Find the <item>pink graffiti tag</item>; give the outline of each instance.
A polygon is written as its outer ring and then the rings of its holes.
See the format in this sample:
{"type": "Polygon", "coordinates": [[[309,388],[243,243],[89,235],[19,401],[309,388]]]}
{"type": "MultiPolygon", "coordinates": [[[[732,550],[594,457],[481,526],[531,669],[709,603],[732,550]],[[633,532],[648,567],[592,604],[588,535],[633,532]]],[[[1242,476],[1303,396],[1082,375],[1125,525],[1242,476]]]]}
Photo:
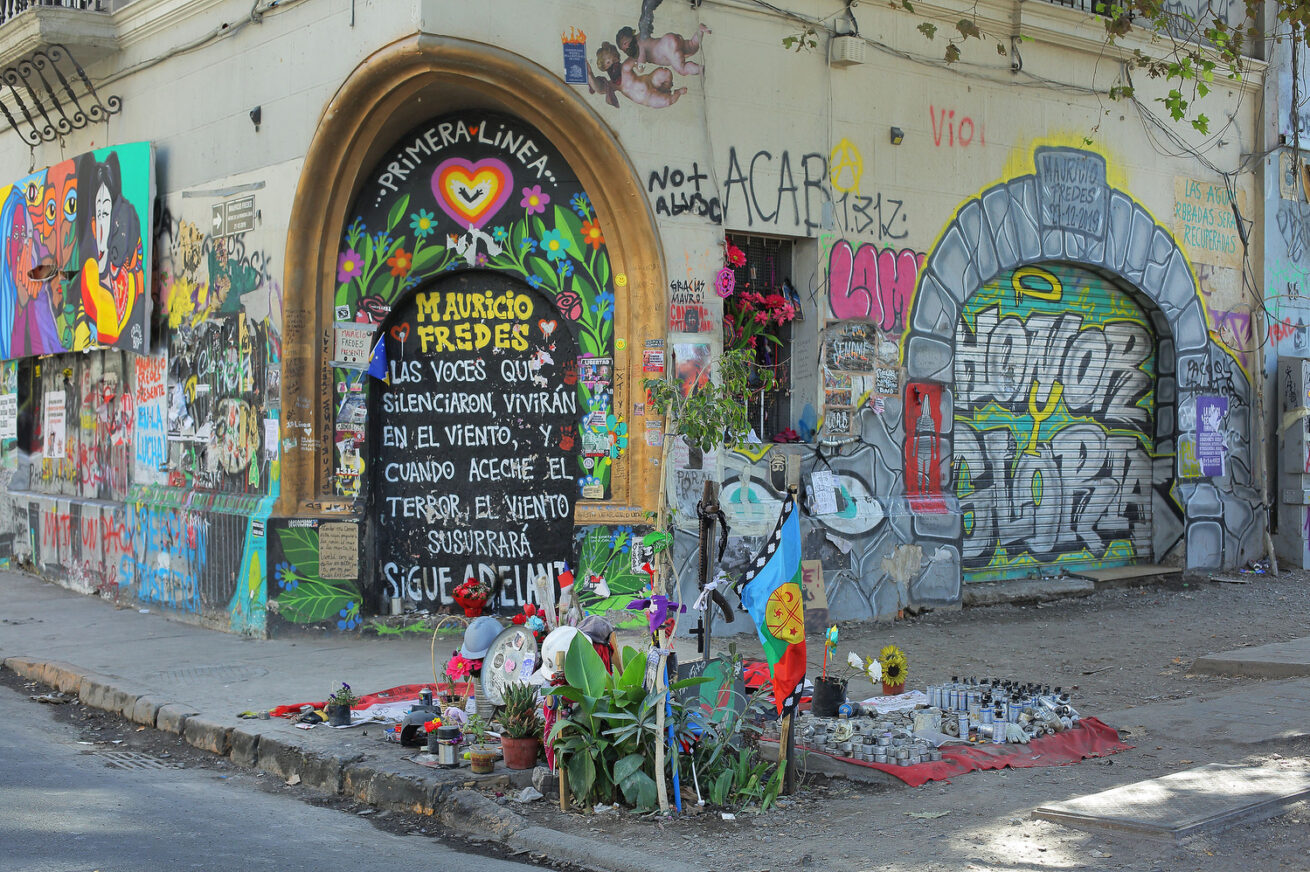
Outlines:
{"type": "Polygon", "coordinates": [[[885,331],[900,332],[904,327],[904,316],[926,256],[907,249],[897,252],[889,248],[880,251],[872,244],[863,244],[855,251],[849,242],[841,240],[832,247],[829,260],[830,304],[833,315],[839,319],[857,319],[872,320],[885,331]]]}

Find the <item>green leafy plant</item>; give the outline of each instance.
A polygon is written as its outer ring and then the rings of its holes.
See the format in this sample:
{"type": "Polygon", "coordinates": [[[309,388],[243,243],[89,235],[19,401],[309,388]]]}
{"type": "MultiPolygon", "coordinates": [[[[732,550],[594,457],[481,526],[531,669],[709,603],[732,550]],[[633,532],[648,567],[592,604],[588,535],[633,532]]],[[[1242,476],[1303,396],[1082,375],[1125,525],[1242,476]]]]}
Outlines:
{"type": "MultiPolygon", "coordinates": [[[[655,807],[657,794],[654,770],[654,745],[668,738],[656,731],[656,706],[664,704],[665,692],[648,692],[644,684],[645,659],[626,647],[610,673],[585,636],[575,636],[565,656],[565,686],[550,689],[550,694],[571,701],[574,710],[555,724],[548,738],[567,773],[570,790],[577,801],[585,806],[612,801],[617,793],[629,804],[643,810],[655,807]]],[[[690,679],[670,685],[673,691],[701,683],[704,679],[690,679]]],[[[679,703],[675,703],[674,723],[678,722],[679,703]]]]}
{"type": "Polygon", "coordinates": [[[746,400],[751,392],[773,389],[773,374],[766,368],[754,369],[755,358],[752,349],[726,349],[719,359],[720,383],[708,382],[685,395],[677,383],[661,379],[645,379],[644,384],[659,414],[671,417],[672,431],[708,452],[720,445],[731,446],[744,439],[751,431],[746,400]],[[760,380],[758,385],[752,382],[753,373],[760,380]]]}
{"type": "MultiPolygon", "coordinates": [[[[1236,7],[1240,16],[1230,15],[1228,4],[1204,5],[1204,13],[1192,18],[1183,4],[1166,0],[1128,0],[1124,2],[1097,2],[1094,10],[1102,18],[1107,46],[1113,46],[1135,34],[1149,38],[1151,50],[1135,47],[1128,54],[1126,66],[1144,72],[1149,78],[1174,83],[1166,95],[1158,98],[1174,121],[1185,121],[1203,135],[1209,133],[1210,118],[1195,109],[1195,102],[1209,93],[1217,76],[1236,81],[1241,80],[1248,66],[1245,48],[1264,36],[1258,28],[1262,13],[1269,15],[1271,39],[1300,39],[1310,25],[1310,4],[1303,0],[1245,0],[1236,7]]],[[[1000,56],[1012,54],[1015,43],[1032,39],[1021,33],[1010,34],[1010,47],[999,37],[990,37],[979,28],[976,12],[958,20],[948,33],[943,58],[949,64],[959,61],[968,39],[993,40],[1000,56]]],[[[1108,89],[1111,99],[1135,99],[1135,89],[1129,77],[1108,89]]],[[[930,41],[939,34],[939,25],[924,19],[915,28],[930,41]]],[[[891,0],[890,7],[917,14],[909,0],[891,0]]]]}
{"type": "MultiPolygon", "coordinates": [[[[713,710],[706,710],[705,705],[688,705],[681,709],[676,730],[679,735],[690,735],[696,737],[690,744],[692,761],[708,802],[735,811],[757,802],[761,811],[768,811],[780,793],[785,772],[785,763],[776,767],[761,756],[758,744],[760,729],[752,719],[766,710],[767,688],[762,688],[738,704],[730,704],[719,694],[713,710]]],[[[740,669],[741,659],[734,650],[731,656],[730,673],[735,674],[740,669]]],[[[726,689],[722,692],[739,701],[742,696],[735,691],[726,689]]]]}
{"type": "Polygon", "coordinates": [[[487,742],[491,728],[490,723],[478,713],[472,713],[461,728],[461,732],[471,746],[483,745],[487,742]]]}
{"type": "Polygon", "coordinates": [[[354,693],[349,684],[343,682],[340,688],[333,692],[328,698],[327,705],[349,706],[354,705],[360,698],[354,693]]]}
{"type": "Polygon", "coordinates": [[[500,719],[503,728],[502,734],[510,738],[536,738],[542,735],[542,722],[536,688],[524,682],[513,682],[506,687],[503,692],[504,703],[500,719]]]}

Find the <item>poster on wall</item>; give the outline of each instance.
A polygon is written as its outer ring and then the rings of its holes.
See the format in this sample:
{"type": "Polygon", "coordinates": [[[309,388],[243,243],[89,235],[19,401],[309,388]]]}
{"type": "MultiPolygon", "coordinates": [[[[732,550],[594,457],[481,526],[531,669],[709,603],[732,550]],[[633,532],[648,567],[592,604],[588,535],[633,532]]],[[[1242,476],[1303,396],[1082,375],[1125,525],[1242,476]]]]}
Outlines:
{"type": "Polygon", "coordinates": [[[1221,476],[1225,474],[1226,456],[1224,425],[1228,409],[1227,397],[1202,395],[1197,398],[1197,459],[1202,476],[1221,476]]]}
{"type": "Polygon", "coordinates": [[[66,395],[61,391],[55,391],[46,394],[43,399],[43,422],[44,456],[47,460],[67,457],[66,429],[66,395]]]}
{"type": "Polygon", "coordinates": [[[0,440],[16,439],[17,435],[17,425],[18,403],[17,393],[12,391],[6,391],[0,395],[0,440]]]}
{"type": "Polygon", "coordinates": [[[636,17],[637,28],[631,27],[631,19],[617,28],[613,43],[603,39],[595,52],[594,65],[586,58],[586,34],[572,28],[565,36],[565,75],[573,72],[577,49],[570,53],[570,38],[575,46],[580,43],[586,77],[580,84],[585,84],[589,93],[599,96],[613,108],[620,108],[620,95],[627,101],[649,108],[664,108],[674,105],[688,90],[684,81],[701,75],[703,58],[700,53],[702,40],[711,30],[702,23],[686,33],[660,32],[655,17],[657,11],[672,12],[669,6],[659,10],[660,0],[626,0],[630,8],[627,15],[636,17]]]}
{"type": "Polygon", "coordinates": [[[153,146],[147,141],[91,151],[36,172],[0,188],[0,231],[6,244],[0,247],[0,358],[8,359],[110,346],[142,354],[149,352],[154,185],[153,146]]]}

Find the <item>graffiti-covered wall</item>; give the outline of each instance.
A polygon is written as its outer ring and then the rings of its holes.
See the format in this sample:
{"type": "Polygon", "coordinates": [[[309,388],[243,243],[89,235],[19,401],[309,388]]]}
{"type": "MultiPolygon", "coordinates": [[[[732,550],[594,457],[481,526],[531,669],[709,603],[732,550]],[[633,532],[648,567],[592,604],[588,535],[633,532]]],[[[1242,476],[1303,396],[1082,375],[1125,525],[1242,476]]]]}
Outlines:
{"type": "MultiPolygon", "coordinates": [[[[136,257],[155,256],[136,278],[106,270],[110,292],[122,304],[144,275],[153,275],[154,287],[130,307],[139,315],[123,322],[124,331],[138,334],[140,354],[115,349],[121,342],[69,301],[70,348],[91,347],[84,353],[43,355],[8,364],[15,434],[5,455],[13,504],[13,558],[72,588],[157,608],[179,617],[245,633],[265,632],[265,523],[278,489],[281,294],[267,249],[270,234],[258,207],[262,195],[187,197],[168,195],[156,202],[153,237],[136,243],[136,257]]],[[[88,234],[108,232],[111,268],[121,226],[131,224],[111,201],[95,216],[88,234]]],[[[89,210],[96,190],[71,176],[68,216],[75,217],[77,191],[89,210]]],[[[145,159],[131,171],[143,179],[153,178],[154,167],[145,159]]],[[[93,259],[72,281],[95,279],[93,259]]],[[[75,243],[78,235],[57,230],[53,238],[75,243]]],[[[142,187],[141,204],[147,210],[153,198],[142,187]]],[[[151,155],[149,144],[140,144],[138,156],[151,155]]],[[[58,167],[44,175],[55,180],[58,167]]]]}
{"type": "MultiPolygon", "coordinates": [[[[789,468],[799,468],[806,598],[813,613],[849,621],[960,603],[968,585],[1159,563],[1194,571],[1240,565],[1260,555],[1265,525],[1260,442],[1281,406],[1259,423],[1261,378],[1310,337],[1301,285],[1310,250],[1303,177],[1282,155],[1253,167],[1262,127],[1259,74],[1214,88],[1204,104],[1218,138],[1154,116],[1161,83],[1138,82],[1131,111],[1113,111],[1102,98],[1104,28],[1060,3],[1015,4],[1016,24],[1042,35],[947,69],[925,45],[914,14],[894,4],[863,4],[835,16],[817,0],[797,0],[797,10],[625,0],[510,1],[492,18],[482,5],[376,0],[371,13],[286,3],[231,29],[214,4],[197,4],[188,23],[224,36],[187,52],[152,16],[109,13],[143,67],[110,52],[95,63],[127,107],[110,125],[0,156],[0,322],[0,549],[64,584],[240,632],[354,630],[398,600],[428,612],[455,609],[453,587],[470,577],[486,580],[509,611],[571,569],[581,601],[616,618],[648,582],[643,534],[658,526],[659,484],[676,526],[672,547],[684,596],[695,588],[696,500],[715,481],[731,528],[726,567],[742,567],[776,520],[789,468]],[[756,441],[705,451],[671,437],[640,380],[670,378],[686,397],[714,379],[723,349],[753,343],[782,389],[749,400],[756,441]],[[311,65],[293,65],[305,45],[334,46],[311,65]],[[252,70],[251,76],[219,82],[212,69],[252,70]],[[1252,222],[1263,194],[1266,227],[1252,222]]],[[[1300,531],[1309,516],[1300,502],[1286,516],[1300,531]]],[[[1150,48],[1135,30],[1124,45],[1150,48]]]]}

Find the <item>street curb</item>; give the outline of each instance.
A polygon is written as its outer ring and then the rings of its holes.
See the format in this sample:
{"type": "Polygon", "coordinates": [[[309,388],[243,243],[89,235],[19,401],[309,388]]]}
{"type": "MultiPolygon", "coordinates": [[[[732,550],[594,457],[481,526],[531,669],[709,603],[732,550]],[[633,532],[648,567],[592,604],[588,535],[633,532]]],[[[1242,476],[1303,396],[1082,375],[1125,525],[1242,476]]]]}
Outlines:
{"type": "Polygon", "coordinates": [[[1266,659],[1244,659],[1230,654],[1213,654],[1198,658],[1192,663],[1191,672],[1227,677],[1243,677],[1273,679],[1300,678],[1310,676],[1310,662],[1292,660],[1282,661],[1266,659]]]}
{"type": "Polygon", "coordinates": [[[420,773],[392,772],[359,763],[358,758],[345,758],[307,749],[282,737],[224,725],[205,716],[194,707],[174,702],[161,702],[162,697],[68,663],[15,656],[0,659],[0,665],[29,680],[39,681],[66,693],[77,694],[84,705],[116,713],[129,720],[175,734],[194,747],[231,759],[237,765],[260,770],[286,780],[298,775],[301,784],[331,794],[347,796],[370,805],[432,816],[458,835],[501,843],[515,853],[538,853],[596,872],[705,872],[705,867],[693,866],[529,823],[528,819],[480,794],[450,782],[428,782],[420,773]]]}

